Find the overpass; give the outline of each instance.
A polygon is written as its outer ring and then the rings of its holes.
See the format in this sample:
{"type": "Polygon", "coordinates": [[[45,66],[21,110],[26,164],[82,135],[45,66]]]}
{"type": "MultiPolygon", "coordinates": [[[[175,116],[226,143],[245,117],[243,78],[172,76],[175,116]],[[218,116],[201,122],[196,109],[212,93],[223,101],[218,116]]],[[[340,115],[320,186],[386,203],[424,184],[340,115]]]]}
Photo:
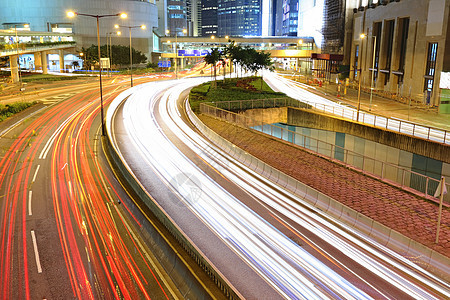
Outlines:
{"type": "Polygon", "coordinates": [[[260,51],[265,51],[270,53],[272,58],[287,59],[295,59],[298,66],[300,60],[309,60],[312,54],[320,51],[312,37],[290,37],[284,36],[262,37],[221,37],[211,36],[205,37],[169,36],[161,37],[162,48],[163,50],[160,55],[160,59],[176,59],[180,61],[179,65],[184,66],[184,58],[197,60],[205,56],[211,48],[217,47],[221,48],[229,44],[229,39],[244,47],[248,46],[260,51]]]}
{"type": "Polygon", "coordinates": [[[9,57],[11,72],[11,78],[14,83],[19,82],[19,65],[18,60],[21,55],[28,54],[34,54],[35,66],[36,70],[42,70],[43,74],[47,74],[48,70],[48,65],[47,54],[52,53],[58,53],[60,57],[60,69],[63,70],[64,68],[63,49],[74,48],[76,43],[73,39],[73,33],[45,32],[36,32],[20,29],[9,29],[7,30],[0,30],[0,57],[9,57]]]}

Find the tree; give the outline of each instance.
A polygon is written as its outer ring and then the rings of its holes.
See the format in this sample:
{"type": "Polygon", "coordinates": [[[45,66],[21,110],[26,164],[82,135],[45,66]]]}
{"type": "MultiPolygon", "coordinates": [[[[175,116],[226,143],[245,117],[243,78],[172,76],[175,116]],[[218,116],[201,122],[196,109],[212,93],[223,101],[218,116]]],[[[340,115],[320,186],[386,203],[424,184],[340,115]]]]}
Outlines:
{"type": "MultiPolygon", "coordinates": [[[[116,45],[111,45],[111,64],[120,65],[130,65],[130,54],[128,46],[116,45]]],[[[98,57],[98,49],[96,45],[92,45],[88,48],[82,48],[82,52],[84,53],[84,63],[87,68],[89,68],[94,65],[98,65],[99,62],[98,57]]],[[[145,63],[147,61],[147,57],[141,52],[133,48],[132,47],[133,64],[145,63]]],[[[100,46],[101,57],[107,57],[107,46],[105,45],[100,46]]]]}
{"type": "Polygon", "coordinates": [[[222,53],[218,48],[211,48],[211,52],[206,55],[204,59],[207,64],[211,64],[213,66],[214,70],[214,82],[216,82],[216,68],[217,64],[222,57],[223,54],[222,53]]]}

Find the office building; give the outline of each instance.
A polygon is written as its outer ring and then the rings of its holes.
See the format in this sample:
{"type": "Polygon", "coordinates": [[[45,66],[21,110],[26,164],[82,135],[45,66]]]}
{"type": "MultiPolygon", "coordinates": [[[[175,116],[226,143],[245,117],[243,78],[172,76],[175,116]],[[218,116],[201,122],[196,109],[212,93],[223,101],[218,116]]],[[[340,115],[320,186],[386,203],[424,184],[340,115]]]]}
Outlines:
{"type": "Polygon", "coordinates": [[[450,102],[443,95],[444,88],[440,88],[441,79],[447,78],[450,67],[450,24],[449,20],[450,0],[386,0],[370,1],[364,0],[359,2],[354,11],[354,17],[350,58],[352,67],[351,79],[361,80],[364,86],[373,86],[375,92],[389,96],[403,97],[432,106],[438,106],[441,112],[448,109],[450,102]],[[365,38],[361,38],[361,34],[365,34],[365,38]],[[361,68],[361,73],[357,72],[361,68]]]}

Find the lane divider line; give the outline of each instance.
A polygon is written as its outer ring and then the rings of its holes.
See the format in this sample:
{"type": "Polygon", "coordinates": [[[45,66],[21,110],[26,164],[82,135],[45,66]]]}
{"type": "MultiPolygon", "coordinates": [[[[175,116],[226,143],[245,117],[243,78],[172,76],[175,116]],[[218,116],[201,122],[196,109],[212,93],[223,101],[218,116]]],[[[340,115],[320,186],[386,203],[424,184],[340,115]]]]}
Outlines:
{"type": "Polygon", "coordinates": [[[39,255],[38,251],[36,238],[35,233],[32,229],[31,232],[32,239],[34,250],[36,262],[37,268],[38,273],[42,273],[42,269],[39,257],[39,255]]]}
{"type": "Polygon", "coordinates": [[[40,164],[39,166],[38,164],[36,170],[32,179],[32,183],[34,183],[36,179],[38,172],[40,168],[40,164]]]}
{"type": "Polygon", "coordinates": [[[33,215],[32,214],[32,208],[31,204],[32,200],[32,191],[29,191],[28,208],[29,206],[29,216],[33,215]]]}

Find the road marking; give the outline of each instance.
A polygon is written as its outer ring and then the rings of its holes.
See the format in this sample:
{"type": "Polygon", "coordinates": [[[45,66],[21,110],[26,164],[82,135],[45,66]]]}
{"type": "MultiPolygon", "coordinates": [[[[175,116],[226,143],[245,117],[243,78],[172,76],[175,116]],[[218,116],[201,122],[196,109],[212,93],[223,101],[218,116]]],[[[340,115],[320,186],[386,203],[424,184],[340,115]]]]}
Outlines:
{"type": "Polygon", "coordinates": [[[38,172],[40,168],[40,165],[38,165],[34,174],[33,178],[32,179],[32,183],[34,183],[36,179],[38,172]]]}
{"type": "Polygon", "coordinates": [[[36,262],[38,273],[42,273],[42,270],[39,257],[39,253],[38,252],[36,239],[34,231],[32,229],[31,233],[33,244],[35,256],[36,262]]]}
{"type": "Polygon", "coordinates": [[[32,214],[32,209],[31,205],[32,197],[32,191],[29,191],[29,199],[28,203],[29,209],[29,216],[33,215],[32,214]]]}

